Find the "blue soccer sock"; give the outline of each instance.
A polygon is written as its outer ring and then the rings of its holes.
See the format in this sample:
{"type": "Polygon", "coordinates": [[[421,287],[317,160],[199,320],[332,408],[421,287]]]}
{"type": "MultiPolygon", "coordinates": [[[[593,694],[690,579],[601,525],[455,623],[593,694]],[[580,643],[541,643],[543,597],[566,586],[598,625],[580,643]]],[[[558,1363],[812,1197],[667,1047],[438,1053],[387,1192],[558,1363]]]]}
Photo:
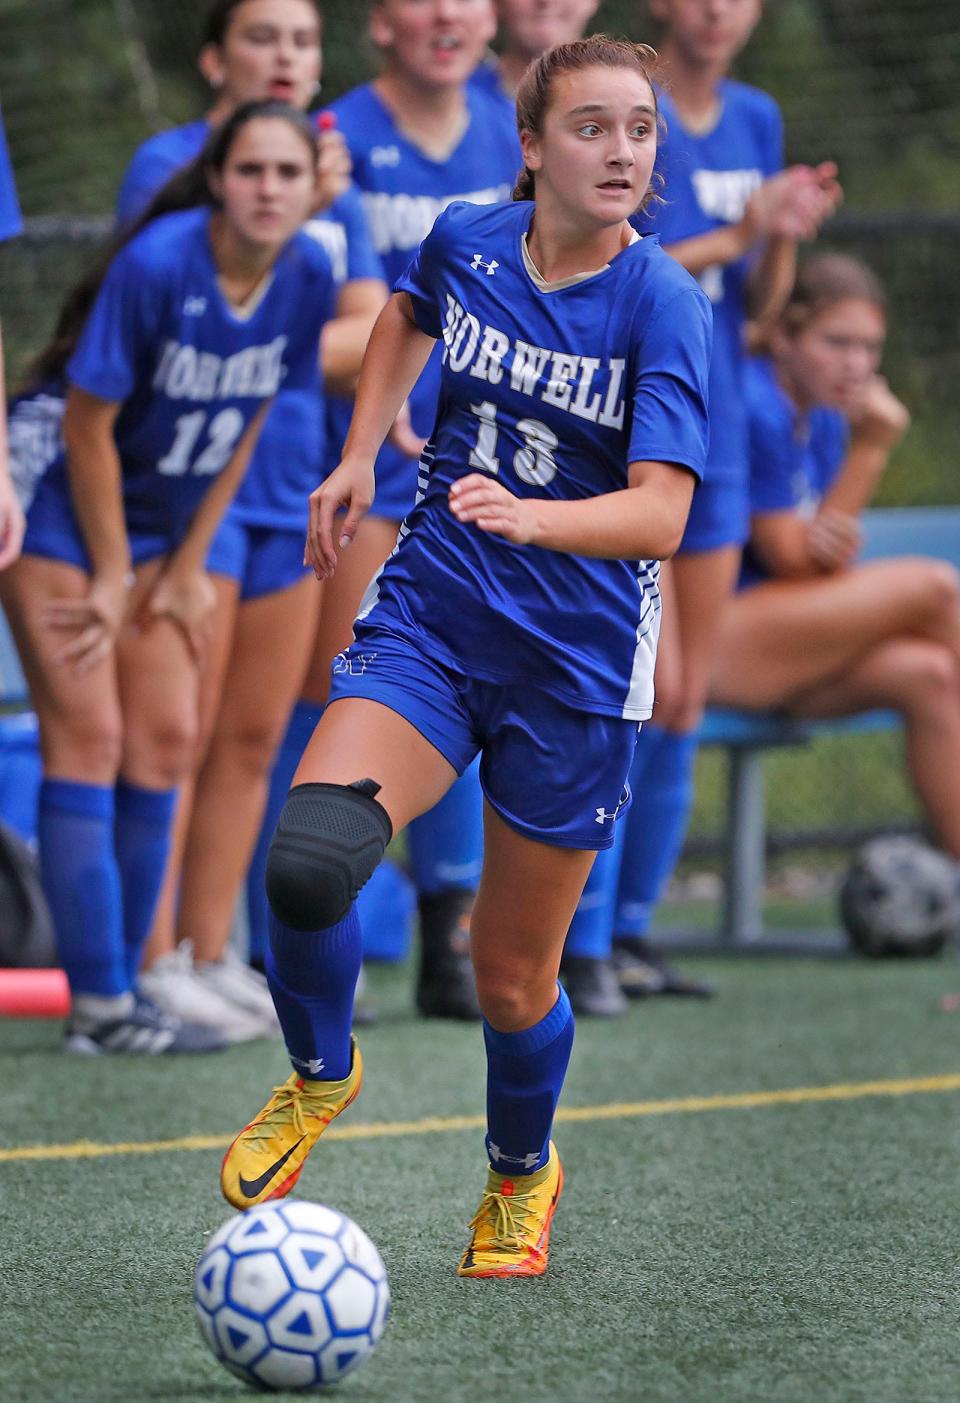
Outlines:
{"type": "Polygon", "coordinates": [[[694,769],[698,745],[698,732],[675,733],[649,726],[649,735],[643,757],[643,769],[637,784],[631,771],[634,802],[627,819],[614,928],[617,936],[643,937],[647,932],[658,901],[680,858],[694,796],[694,769]]]}
{"type": "Polygon", "coordinates": [[[301,699],[293,707],[285,734],[276,755],[269,785],[267,801],[257,845],[251,859],[246,878],[246,895],[249,938],[248,957],[257,962],[265,960],[270,928],[270,912],[265,889],[265,877],[267,857],[274,832],[302,755],[323,713],[323,707],[301,699]]]}
{"type": "Polygon", "coordinates": [[[574,1017],[566,992],[559,987],[557,1000],[550,1012],[532,1028],[512,1033],[497,1032],[484,1020],[483,1029],[487,1058],[487,1151],[491,1166],[500,1173],[516,1176],[532,1174],[547,1163],[551,1130],[573,1043],[574,1017]]]}
{"type": "Polygon", "coordinates": [[[152,925],[168,859],[177,790],[149,790],[120,779],[115,788],[115,850],[121,883],[124,939],[127,979],[132,985],[139,975],[142,953],[152,925]]]}
{"type": "Polygon", "coordinates": [[[351,1064],[350,1038],[355,990],[361,963],[361,930],[355,904],[337,925],[312,932],[295,931],[282,924],[272,913],[266,972],[290,1059],[297,1073],[305,1079],[341,1081],[349,1075],[351,1064]]]}
{"type": "Polygon", "coordinates": [[[434,808],[414,820],[408,827],[408,846],[415,884],[420,895],[430,895],[455,888],[475,890],[479,883],[483,859],[483,797],[479,777],[479,758],[466,769],[434,808]]]}
{"type": "Polygon", "coordinates": [[[625,841],[627,814],[614,824],[614,842],[611,848],[599,852],[589,875],[566,937],[563,955],[576,958],[609,959],[611,951],[622,853],[625,841]]]}
{"type": "Polygon", "coordinates": [[[60,779],[45,779],[40,788],[38,830],[43,885],[53,919],[61,962],[73,993],[115,997],[129,991],[124,952],[121,884],[114,849],[114,788],[60,779]]]}

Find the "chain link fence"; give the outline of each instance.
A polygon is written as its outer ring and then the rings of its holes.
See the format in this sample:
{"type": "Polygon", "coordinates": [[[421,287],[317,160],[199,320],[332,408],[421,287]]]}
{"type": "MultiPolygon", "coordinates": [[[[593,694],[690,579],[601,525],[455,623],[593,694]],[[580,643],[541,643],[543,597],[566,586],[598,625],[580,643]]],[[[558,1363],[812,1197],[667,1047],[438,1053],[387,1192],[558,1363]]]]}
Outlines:
{"type": "MultiPolygon", "coordinates": [[[[784,109],[791,160],[838,159],[848,197],[844,211],[827,232],[824,244],[859,254],[880,273],[891,297],[891,336],[885,368],[892,385],[911,406],[914,424],[886,474],[879,500],[886,504],[960,503],[960,285],[951,273],[960,231],[960,34],[954,0],[768,0],[762,23],[741,64],[740,75],[772,91],[784,109]]],[[[193,65],[202,0],[4,0],[0,29],[0,97],[27,225],[26,236],[0,248],[0,306],[12,380],[50,332],[59,301],[93,258],[108,229],[117,184],[133,149],[154,129],[196,118],[206,99],[193,65]]],[[[915,823],[916,807],[903,774],[901,739],[891,733],[827,739],[769,757],[771,834],[774,847],[811,833],[849,839],[867,829],[915,823]]],[[[364,0],[325,0],[325,100],[370,77],[375,57],[363,37],[364,0]]],[[[696,849],[713,846],[724,825],[724,757],[711,751],[701,757],[693,838],[696,849]]],[[[637,0],[605,0],[596,26],[656,42],[656,29],[637,0]]]]}

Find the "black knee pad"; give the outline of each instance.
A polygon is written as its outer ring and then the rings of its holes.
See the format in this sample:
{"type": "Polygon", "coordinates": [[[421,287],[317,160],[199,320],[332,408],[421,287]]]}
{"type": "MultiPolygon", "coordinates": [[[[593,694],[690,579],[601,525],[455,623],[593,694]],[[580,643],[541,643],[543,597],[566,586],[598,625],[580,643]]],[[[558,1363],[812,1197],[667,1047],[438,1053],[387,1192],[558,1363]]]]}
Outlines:
{"type": "Polygon", "coordinates": [[[305,783],[291,789],[276,828],[267,859],[265,882],[270,907],[281,922],[295,930],[311,931],[332,926],[344,918],[356,896],[376,868],[392,836],[392,825],[386,810],[374,799],[380,787],[369,778],[347,786],[323,783],[305,783]]]}

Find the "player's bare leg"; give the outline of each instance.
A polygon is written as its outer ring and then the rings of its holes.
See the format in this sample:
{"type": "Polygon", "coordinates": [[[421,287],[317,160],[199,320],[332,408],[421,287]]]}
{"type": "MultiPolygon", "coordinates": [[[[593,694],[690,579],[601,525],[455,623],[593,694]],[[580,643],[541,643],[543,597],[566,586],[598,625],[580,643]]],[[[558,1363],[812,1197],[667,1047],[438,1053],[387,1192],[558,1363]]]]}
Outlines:
{"type": "Polygon", "coordinates": [[[572,1043],[573,1021],[566,995],[558,989],[557,976],[565,936],[596,853],[538,843],[516,832],[486,803],[484,870],[474,909],[471,943],[488,1057],[488,1153],[491,1161],[482,1202],[471,1224],[472,1237],[459,1265],[459,1275],[480,1277],[539,1276],[546,1270],[551,1224],[563,1181],[560,1160],[550,1138],[552,1116],[572,1043]]]}

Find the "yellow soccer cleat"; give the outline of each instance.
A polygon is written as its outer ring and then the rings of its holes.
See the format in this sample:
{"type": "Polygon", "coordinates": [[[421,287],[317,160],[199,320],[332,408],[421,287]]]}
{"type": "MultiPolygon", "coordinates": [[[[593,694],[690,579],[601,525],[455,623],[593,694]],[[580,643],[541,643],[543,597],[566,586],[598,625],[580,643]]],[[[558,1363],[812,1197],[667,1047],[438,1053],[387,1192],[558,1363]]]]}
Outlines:
{"type": "Polygon", "coordinates": [[[351,1039],[352,1061],[350,1074],[342,1081],[306,1081],[294,1072],[284,1084],[274,1089],[274,1094],[260,1113],[234,1140],[225,1154],[221,1168],[221,1189],[227,1201],[239,1209],[247,1209],[269,1200],[281,1198],[288,1194],[298,1179],[309,1152],[332,1120],[351,1104],[359,1092],[362,1081],[362,1059],[355,1039],[351,1039]]]}
{"type": "Polygon", "coordinates": [[[547,1165],[532,1175],[511,1178],[489,1169],[487,1186],[480,1206],[470,1225],[474,1235],[458,1266],[458,1275],[469,1277],[517,1277],[542,1275],[547,1268],[549,1239],[553,1215],[563,1187],[563,1171],[556,1148],[551,1140],[547,1165]]]}

